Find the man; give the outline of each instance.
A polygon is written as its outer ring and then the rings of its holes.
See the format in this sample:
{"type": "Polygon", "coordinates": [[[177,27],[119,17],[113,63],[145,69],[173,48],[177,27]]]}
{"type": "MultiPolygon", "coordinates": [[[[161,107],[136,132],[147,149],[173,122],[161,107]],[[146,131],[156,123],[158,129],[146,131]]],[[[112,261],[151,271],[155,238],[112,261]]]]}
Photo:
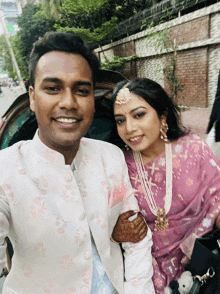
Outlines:
{"type": "Polygon", "coordinates": [[[110,144],[90,139],[82,138],[87,132],[93,120],[94,108],[94,84],[99,65],[98,59],[86,46],[79,36],[66,33],[48,33],[34,45],[30,60],[30,108],[35,112],[39,128],[33,140],[20,142],[0,152],[0,228],[1,248],[0,263],[3,268],[5,261],[5,248],[4,239],[8,234],[14,248],[12,266],[4,286],[3,293],[32,294],[50,293],[54,294],[89,293],[99,294],[103,293],[154,293],[152,281],[151,247],[152,243],[150,229],[145,238],[138,243],[122,243],[125,253],[125,283],[123,277],[123,261],[120,246],[110,240],[113,229],[120,214],[130,210],[138,211],[138,206],[129,182],[127,171],[122,152],[116,147],[110,144]]]}

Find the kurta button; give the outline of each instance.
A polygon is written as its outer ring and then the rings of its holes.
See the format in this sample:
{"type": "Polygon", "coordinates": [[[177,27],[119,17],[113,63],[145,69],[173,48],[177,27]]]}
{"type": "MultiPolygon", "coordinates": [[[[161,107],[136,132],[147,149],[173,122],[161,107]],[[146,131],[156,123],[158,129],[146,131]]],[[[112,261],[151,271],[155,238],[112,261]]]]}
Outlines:
{"type": "Polygon", "coordinates": [[[84,286],[81,287],[80,290],[82,294],[88,294],[89,292],[89,291],[88,287],[84,285],[84,286]]]}
{"type": "Polygon", "coordinates": [[[79,220],[84,220],[85,218],[85,213],[83,211],[79,216],[79,220]]]}
{"type": "Polygon", "coordinates": [[[88,250],[86,250],[84,254],[84,258],[87,260],[91,259],[92,255],[92,253],[88,250]]]}
{"type": "Polygon", "coordinates": [[[72,180],[72,175],[68,174],[65,175],[65,180],[69,182],[72,180]]]}

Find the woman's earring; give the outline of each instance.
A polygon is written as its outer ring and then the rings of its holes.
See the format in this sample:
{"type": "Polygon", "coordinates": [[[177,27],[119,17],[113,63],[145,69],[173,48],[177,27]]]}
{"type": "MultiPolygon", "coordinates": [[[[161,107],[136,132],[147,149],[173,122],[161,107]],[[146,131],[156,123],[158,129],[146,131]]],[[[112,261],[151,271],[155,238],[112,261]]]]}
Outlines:
{"type": "Polygon", "coordinates": [[[169,128],[168,129],[168,124],[164,121],[163,120],[162,125],[160,129],[160,133],[161,132],[160,138],[163,140],[167,143],[169,142],[169,141],[167,137],[167,132],[169,128]]]}
{"type": "Polygon", "coordinates": [[[126,143],[125,147],[126,151],[129,151],[130,149],[128,145],[126,143]]]}

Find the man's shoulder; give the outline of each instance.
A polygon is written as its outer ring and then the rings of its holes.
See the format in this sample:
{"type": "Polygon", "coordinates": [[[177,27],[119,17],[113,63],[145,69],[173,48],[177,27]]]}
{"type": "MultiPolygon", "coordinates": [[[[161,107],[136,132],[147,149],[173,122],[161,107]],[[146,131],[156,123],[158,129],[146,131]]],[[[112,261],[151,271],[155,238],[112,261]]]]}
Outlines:
{"type": "Polygon", "coordinates": [[[118,147],[110,143],[103,141],[95,139],[86,138],[82,138],[81,143],[83,145],[88,148],[88,151],[91,152],[95,153],[96,155],[101,157],[103,158],[111,156],[112,157],[116,159],[123,158],[124,158],[124,156],[122,150],[118,147]]]}
{"type": "Polygon", "coordinates": [[[114,152],[122,153],[121,149],[115,145],[111,144],[111,143],[95,139],[87,138],[86,139],[85,137],[81,139],[81,144],[90,148],[98,149],[100,152],[104,152],[103,153],[108,151],[112,152],[116,151],[114,152]]]}
{"type": "Polygon", "coordinates": [[[5,161],[7,161],[7,163],[12,162],[14,162],[17,157],[19,157],[19,153],[20,148],[28,144],[29,141],[19,141],[11,146],[4,149],[0,150],[0,161],[1,163],[5,161]]]}

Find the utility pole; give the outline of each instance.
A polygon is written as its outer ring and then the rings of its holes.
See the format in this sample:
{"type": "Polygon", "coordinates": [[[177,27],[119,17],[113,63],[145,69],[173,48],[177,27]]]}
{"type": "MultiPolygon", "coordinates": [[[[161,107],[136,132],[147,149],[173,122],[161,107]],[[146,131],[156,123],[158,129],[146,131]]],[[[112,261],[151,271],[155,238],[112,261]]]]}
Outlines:
{"type": "Polygon", "coordinates": [[[8,30],[7,30],[4,18],[4,13],[2,9],[0,9],[0,18],[4,34],[6,41],[8,45],[12,61],[14,67],[17,73],[18,78],[20,86],[21,86],[23,92],[25,93],[26,91],[26,89],[21,76],[19,68],[17,64],[17,62],[12,48],[11,45],[8,35],[8,30]]]}

